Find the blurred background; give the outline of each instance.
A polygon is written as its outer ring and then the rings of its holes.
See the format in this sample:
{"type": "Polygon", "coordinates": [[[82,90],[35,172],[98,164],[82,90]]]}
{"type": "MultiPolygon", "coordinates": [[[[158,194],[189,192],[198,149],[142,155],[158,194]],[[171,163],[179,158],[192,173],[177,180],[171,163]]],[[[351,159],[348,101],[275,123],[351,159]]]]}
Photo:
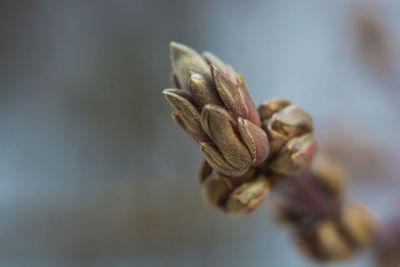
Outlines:
{"type": "MultiPolygon", "coordinates": [[[[294,248],[290,233],[271,218],[267,205],[256,213],[242,218],[229,217],[209,207],[203,202],[195,174],[202,158],[199,149],[170,119],[172,110],[161,94],[161,90],[169,87],[169,42],[173,40],[184,43],[200,51],[210,50],[243,75],[256,104],[273,97],[287,98],[313,115],[320,150],[345,166],[351,177],[349,191],[351,200],[366,203],[381,221],[400,211],[399,149],[400,113],[400,32],[400,1],[391,1],[169,1],[0,1],[0,266],[315,266],[294,248]]],[[[362,253],[354,260],[329,266],[373,266],[369,253],[362,253]]]]}

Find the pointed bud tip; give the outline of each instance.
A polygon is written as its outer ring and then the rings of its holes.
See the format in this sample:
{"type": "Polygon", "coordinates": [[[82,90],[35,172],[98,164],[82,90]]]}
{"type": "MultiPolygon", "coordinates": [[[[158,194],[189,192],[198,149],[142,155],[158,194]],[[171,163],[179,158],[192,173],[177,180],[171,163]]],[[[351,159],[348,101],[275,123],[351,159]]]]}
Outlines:
{"type": "Polygon", "coordinates": [[[167,100],[168,100],[169,102],[171,97],[175,97],[175,95],[172,90],[173,89],[165,89],[161,92],[167,100]]]}
{"type": "Polygon", "coordinates": [[[224,109],[216,105],[212,104],[206,104],[203,108],[203,112],[216,112],[221,113],[226,110],[224,110],[224,109]]]}
{"type": "Polygon", "coordinates": [[[236,77],[237,81],[239,84],[243,84],[244,82],[244,77],[240,74],[239,73],[236,77]]]}
{"type": "Polygon", "coordinates": [[[223,120],[230,121],[231,123],[231,118],[228,112],[224,109],[219,106],[212,104],[206,104],[203,108],[201,114],[202,120],[205,120],[203,121],[208,122],[208,119],[213,118],[211,119],[217,120],[220,122],[223,120]]]}
{"type": "Polygon", "coordinates": [[[170,41],[170,56],[173,61],[177,60],[182,57],[185,56],[193,55],[197,55],[197,52],[193,49],[190,47],[183,44],[172,41],[171,43],[170,41]]]}
{"type": "Polygon", "coordinates": [[[191,48],[189,48],[189,47],[183,44],[173,41],[171,41],[170,44],[170,48],[171,52],[176,52],[183,51],[191,48]]]}
{"type": "Polygon", "coordinates": [[[203,78],[200,74],[192,72],[189,72],[190,76],[190,79],[192,83],[198,83],[203,80],[203,78]]]}
{"type": "Polygon", "coordinates": [[[218,67],[216,65],[212,64],[210,66],[211,72],[214,77],[220,73],[220,71],[218,67]]]}
{"type": "Polygon", "coordinates": [[[180,96],[177,94],[177,90],[180,90],[178,89],[165,89],[161,92],[167,100],[170,101],[180,96]]]}
{"type": "Polygon", "coordinates": [[[163,89],[161,93],[164,95],[170,94],[172,92],[169,92],[173,89],[164,89],[164,91],[163,89]]]}

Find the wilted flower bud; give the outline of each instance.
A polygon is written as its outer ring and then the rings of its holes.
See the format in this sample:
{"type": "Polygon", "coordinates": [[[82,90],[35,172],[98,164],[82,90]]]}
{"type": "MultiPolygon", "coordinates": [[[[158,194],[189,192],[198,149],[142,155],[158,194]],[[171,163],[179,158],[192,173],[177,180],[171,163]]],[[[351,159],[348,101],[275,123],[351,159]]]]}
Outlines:
{"type": "Polygon", "coordinates": [[[268,136],[270,147],[270,151],[268,164],[270,169],[276,173],[284,175],[293,174],[308,168],[316,151],[316,143],[313,134],[313,127],[311,117],[304,111],[295,105],[292,105],[289,101],[282,99],[273,99],[263,103],[258,109],[262,122],[262,127],[266,132],[268,136]]]}
{"type": "Polygon", "coordinates": [[[199,171],[199,180],[202,184],[204,197],[212,206],[224,211],[225,213],[233,215],[243,215],[254,211],[259,208],[264,201],[270,189],[270,182],[265,175],[259,174],[255,168],[251,168],[243,175],[234,177],[230,177],[213,172],[206,162],[203,162],[199,171]]]}
{"type": "Polygon", "coordinates": [[[174,121],[198,144],[205,158],[213,169],[222,174],[230,176],[238,176],[243,174],[251,167],[265,160],[269,152],[269,148],[267,134],[260,128],[261,124],[257,109],[250,96],[242,76],[236,74],[232,68],[226,65],[211,53],[205,52],[202,57],[194,50],[184,45],[171,42],[171,59],[173,71],[172,76],[172,84],[177,88],[164,90],[163,93],[175,110],[172,116],[174,121]]]}

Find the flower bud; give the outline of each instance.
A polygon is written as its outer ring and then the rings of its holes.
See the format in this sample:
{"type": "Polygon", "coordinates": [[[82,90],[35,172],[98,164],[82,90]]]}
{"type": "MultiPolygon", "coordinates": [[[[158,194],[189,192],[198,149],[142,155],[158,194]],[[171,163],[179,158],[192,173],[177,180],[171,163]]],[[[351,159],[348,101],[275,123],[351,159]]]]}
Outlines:
{"type": "Polygon", "coordinates": [[[200,142],[200,149],[204,157],[212,168],[216,170],[217,172],[222,173],[229,176],[238,176],[244,173],[247,170],[237,169],[236,169],[226,161],[222,154],[212,145],[208,143],[204,142],[200,142]]]}
{"type": "Polygon", "coordinates": [[[262,121],[270,119],[272,115],[278,112],[291,104],[289,100],[283,99],[272,99],[265,101],[259,106],[258,111],[260,117],[262,121]]]}
{"type": "Polygon", "coordinates": [[[206,177],[204,177],[208,172],[208,167],[203,163],[199,172],[199,178],[202,182],[203,190],[203,194],[208,203],[228,214],[235,215],[243,215],[254,211],[259,208],[264,201],[270,189],[270,183],[264,175],[258,174],[254,168],[251,169],[241,176],[231,177],[215,173],[210,174],[206,177]]]}
{"type": "Polygon", "coordinates": [[[211,167],[220,173],[229,176],[240,176],[252,167],[258,164],[267,158],[269,151],[268,139],[267,135],[260,127],[261,123],[256,106],[251,98],[242,76],[236,74],[234,70],[209,52],[205,52],[202,57],[194,50],[184,45],[171,42],[171,60],[173,71],[171,78],[171,82],[175,89],[167,89],[162,92],[175,110],[172,116],[174,121],[200,146],[201,151],[211,167]]]}
{"type": "Polygon", "coordinates": [[[208,104],[203,109],[201,116],[201,122],[204,130],[217,147],[225,159],[234,169],[245,170],[249,168],[253,161],[252,156],[244,144],[237,135],[233,127],[235,123],[227,111],[219,106],[208,104]]]}
{"type": "MultiPolygon", "coordinates": [[[[267,134],[269,139],[270,145],[271,156],[272,156],[279,152],[286,143],[293,138],[304,134],[312,132],[313,127],[311,118],[308,114],[298,107],[294,105],[289,105],[282,109],[278,112],[273,114],[269,120],[263,120],[263,127],[267,134]]],[[[270,111],[265,106],[261,109],[264,113],[264,116],[272,111],[273,105],[269,105],[270,111]]],[[[288,103],[283,102],[279,103],[284,105],[288,103]]]]}
{"type": "Polygon", "coordinates": [[[202,75],[195,73],[193,73],[190,77],[190,87],[194,102],[195,102],[197,106],[201,109],[207,104],[212,104],[220,106],[222,106],[222,104],[214,85],[209,80],[205,79],[202,75]]]}
{"type": "Polygon", "coordinates": [[[204,59],[209,65],[213,65],[220,69],[227,74],[228,77],[233,80],[236,78],[236,73],[233,68],[229,65],[227,65],[224,63],[217,57],[213,54],[207,51],[205,52],[203,52],[202,55],[204,59]]]}
{"type": "Polygon", "coordinates": [[[317,230],[317,234],[319,242],[322,252],[325,256],[326,259],[331,260],[339,260],[349,258],[352,254],[352,249],[350,245],[340,231],[335,223],[330,220],[328,220],[318,225],[317,230]]]}
{"type": "Polygon", "coordinates": [[[314,260],[321,262],[334,261],[338,261],[347,259],[354,255],[354,248],[352,244],[343,233],[340,227],[334,219],[328,218],[311,224],[307,224],[300,228],[297,228],[295,232],[297,236],[297,245],[301,251],[314,260]]]}
{"type": "Polygon", "coordinates": [[[232,115],[236,119],[240,117],[247,119],[251,121],[256,125],[260,126],[260,119],[258,114],[257,109],[248,92],[247,88],[244,83],[243,77],[239,74],[236,78],[236,81],[232,79],[220,69],[213,65],[211,65],[211,71],[212,71],[217,90],[225,107],[232,115]]]}
{"type": "Polygon", "coordinates": [[[353,243],[355,247],[360,248],[364,246],[370,242],[374,233],[375,225],[374,220],[369,212],[364,208],[360,206],[354,205],[344,207],[344,209],[340,221],[342,228],[347,235],[353,243]]]}
{"type": "Polygon", "coordinates": [[[270,185],[268,181],[265,176],[259,175],[253,180],[249,182],[242,184],[233,190],[227,200],[225,204],[225,212],[229,214],[239,215],[243,214],[247,214],[252,212],[260,207],[264,201],[266,196],[270,189],[270,185]]]}
{"type": "Polygon", "coordinates": [[[204,60],[196,51],[189,47],[175,42],[170,42],[170,53],[171,61],[173,72],[176,78],[177,83],[180,85],[182,90],[190,91],[190,84],[189,80],[190,72],[197,73],[208,79],[211,79],[211,75],[209,66],[204,60]]]}
{"type": "Polygon", "coordinates": [[[292,138],[279,152],[276,156],[270,163],[269,168],[278,174],[285,175],[293,174],[301,171],[307,169],[310,165],[314,155],[316,151],[316,143],[314,137],[312,133],[308,133],[298,137],[292,138]]]}
{"type": "Polygon", "coordinates": [[[320,254],[319,257],[324,260],[343,260],[353,256],[371,240],[375,225],[370,214],[362,207],[353,205],[349,206],[346,206],[342,211],[340,216],[327,219],[314,225],[318,244],[317,247],[319,252],[315,251],[315,254],[320,254]]]}
{"type": "Polygon", "coordinates": [[[265,160],[268,155],[269,151],[269,146],[268,139],[265,132],[260,128],[251,122],[245,119],[239,118],[238,123],[239,132],[242,140],[247,147],[250,152],[253,159],[253,163],[257,164],[265,160]]]}
{"type": "Polygon", "coordinates": [[[190,135],[196,142],[204,141],[208,141],[209,139],[206,134],[203,130],[201,124],[201,118],[199,113],[193,103],[193,99],[190,92],[185,91],[177,89],[166,89],[162,92],[166,98],[176,111],[173,116],[174,121],[190,135]]]}

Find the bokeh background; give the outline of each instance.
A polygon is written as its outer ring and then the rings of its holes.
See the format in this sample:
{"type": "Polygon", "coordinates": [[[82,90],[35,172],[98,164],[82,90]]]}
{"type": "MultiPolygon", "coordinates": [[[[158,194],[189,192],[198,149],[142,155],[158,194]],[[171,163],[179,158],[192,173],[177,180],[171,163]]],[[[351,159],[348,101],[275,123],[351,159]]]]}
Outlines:
{"type": "MultiPolygon", "coordinates": [[[[202,200],[195,173],[201,160],[199,149],[170,120],[171,108],[161,95],[161,90],[169,87],[169,42],[173,40],[187,44],[200,51],[209,49],[243,75],[256,103],[275,97],[287,98],[312,114],[321,151],[344,165],[350,174],[349,191],[351,200],[365,202],[381,221],[400,211],[399,153],[400,109],[399,57],[400,45],[400,1],[179,1],[0,1],[0,266],[9,266],[312,266],[316,265],[295,250],[288,230],[276,224],[268,211],[268,205],[252,215],[239,218],[229,217],[207,206],[202,200]]],[[[354,260],[329,266],[373,266],[369,253],[361,253],[354,260]]]]}

